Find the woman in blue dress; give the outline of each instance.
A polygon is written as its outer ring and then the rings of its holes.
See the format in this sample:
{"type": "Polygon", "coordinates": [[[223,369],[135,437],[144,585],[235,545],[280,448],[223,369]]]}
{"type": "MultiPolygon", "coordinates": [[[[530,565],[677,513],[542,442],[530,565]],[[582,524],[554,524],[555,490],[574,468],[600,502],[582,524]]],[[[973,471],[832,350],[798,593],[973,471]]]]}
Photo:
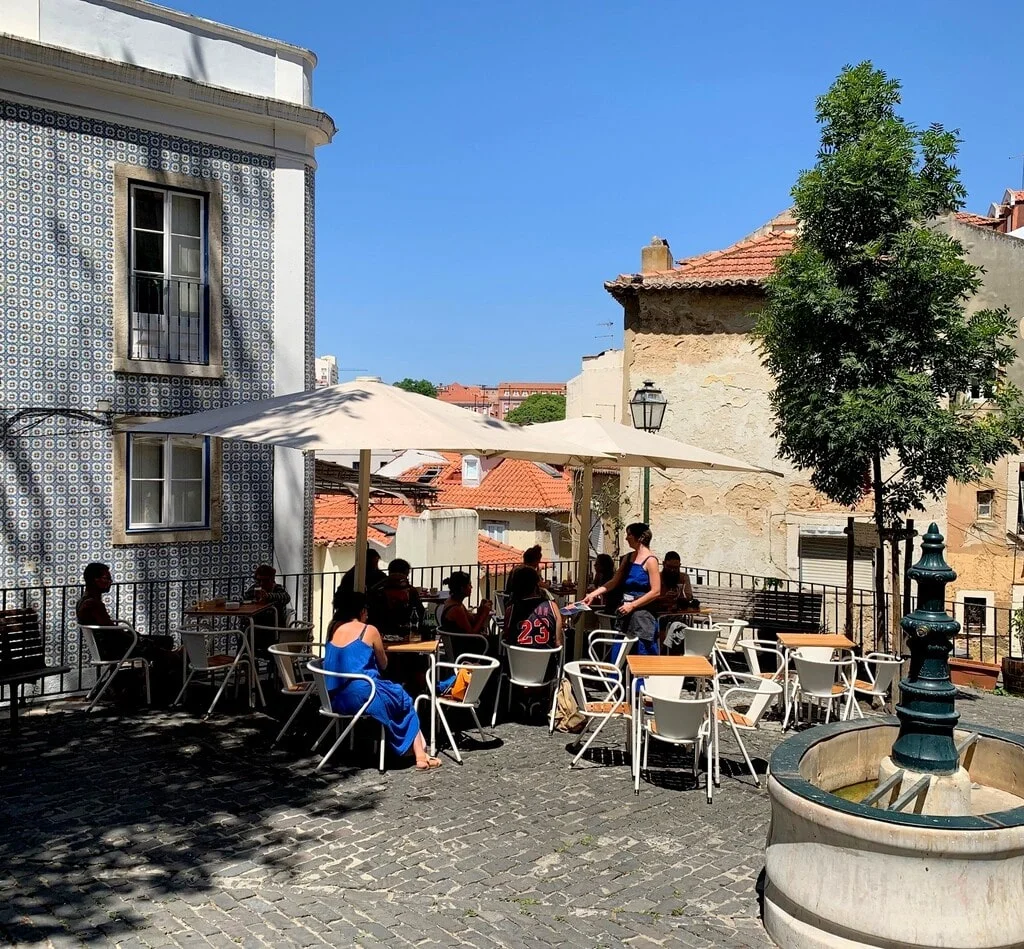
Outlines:
{"type": "MultiPolygon", "coordinates": [[[[429,756],[412,699],[401,685],[381,678],[381,672],[387,668],[388,659],[379,630],[367,623],[366,595],[360,592],[350,592],[340,598],[328,632],[329,640],[325,649],[323,668],[328,672],[356,673],[368,676],[375,681],[376,693],[365,714],[383,724],[389,747],[399,755],[415,754],[417,768],[423,770],[440,767],[440,759],[429,756]]],[[[332,708],[340,714],[355,714],[369,696],[369,685],[361,680],[347,680],[328,677],[332,708]]]]}
{"type": "Polygon", "coordinates": [[[614,577],[609,581],[586,595],[583,602],[589,605],[592,600],[616,588],[622,588],[622,602],[617,611],[622,629],[631,637],[637,637],[636,653],[640,655],[658,655],[659,651],[657,620],[650,611],[650,607],[661,595],[661,580],[658,561],[649,548],[652,534],[647,524],[639,522],[626,527],[626,539],[632,553],[623,559],[614,577]]]}

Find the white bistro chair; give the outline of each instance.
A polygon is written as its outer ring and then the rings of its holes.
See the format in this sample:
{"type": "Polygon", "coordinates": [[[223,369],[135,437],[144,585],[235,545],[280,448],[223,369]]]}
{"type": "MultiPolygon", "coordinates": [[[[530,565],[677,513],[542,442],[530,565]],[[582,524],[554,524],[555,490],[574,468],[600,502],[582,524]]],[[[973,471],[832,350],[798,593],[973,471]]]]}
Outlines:
{"type": "Polygon", "coordinates": [[[715,665],[728,672],[732,671],[728,661],[729,656],[735,658],[740,651],[737,644],[740,638],[748,628],[748,624],[745,620],[733,618],[719,624],[719,635],[715,645],[715,665]]]}
{"type": "Polygon", "coordinates": [[[856,700],[857,695],[866,695],[872,699],[881,697],[883,710],[887,708],[894,714],[893,700],[891,690],[893,684],[900,672],[903,662],[900,657],[884,653],[873,652],[858,660],[864,671],[865,679],[854,679],[854,696],[853,710],[863,718],[863,713],[856,700]]]}
{"type": "Polygon", "coordinates": [[[728,725],[742,753],[747,766],[759,788],[760,781],[740,734],[740,730],[751,731],[756,730],[765,711],[777,701],[783,690],[783,685],[775,680],[747,673],[720,672],[716,677],[716,687],[719,698],[719,706],[716,712],[718,721],[728,725]],[[736,706],[744,706],[741,712],[736,706]]]}
{"type": "Polygon", "coordinates": [[[701,698],[680,698],[677,683],[663,682],[661,677],[649,677],[640,688],[641,708],[650,700],[650,715],[644,715],[639,734],[639,746],[636,750],[642,765],[634,770],[634,791],[639,794],[641,771],[648,770],[648,754],[652,739],[678,746],[690,746],[693,751],[693,776],[697,779],[701,751],[706,748],[706,791],[708,803],[712,801],[712,740],[711,736],[714,695],[701,698]]]}
{"type": "Polygon", "coordinates": [[[97,679],[91,694],[91,699],[85,710],[87,714],[97,703],[110,686],[120,671],[141,667],[143,672],[147,705],[151,704],[150,663],[146,658],[131,655],[139,640],[139,632],[128,623],[119,621],[113,627],[78,625],[91,657],[90,662],[97,674],[97,679]],[[121,657],[112,659],[103,657],[96,638],[96,632],[108,629],[123,629],[128,631],[132,637],[130,646],[121,657]]]}
{"type": "MultiPolygon", "coordinates": [[[[507,657],[508,669],[500,674],[492,718],[491,727],[495,727],[497,711],[501,693],[502,683],[506,683],[507,701],[506,715],[511,707],[511,695],[513,686],[524,688],[542,688],[560,682],[563,660],[563,647],[556,647],[544,649],[506,645],[504,649],[507,657]],[[558,662],[554,664],[553,676],[548,676],[552,656],[558,656],[558,662]]],[[[552,698],[549,716],[549,734],[553,732],[557,695],[557,690],[552,698]]]]}
{"type": "MultiPolygon", "coordinates": [[[[745,660],[749,673],[754,676],[778,683],[782,686],[782,715],[784,729],[789,717],[792,688],[788,667],[789,659],[775,640],[753,639],[740,639],[737,645],[745,660]],[[761,661],[770,657],[774,663],[775,667],[774,671],[762,671],[761,661]]],[[[778,704],[778,697],[774,701],[778,704]]]]}
{"type": "Polygon", "coordinates": [[[498,660],[481,654],[462,653],[455,662],[437,662],[427,673],[428,692],[417,697],[415,701],[418,713],[420,701],[434,701],[437,713],[451,744],[457,763],[464,763],[444,710],[465,709],[470,712],[483,742],[488,741],[477,713],[483,691],[492,674],[499,668],[498,660]],[[460,671],[465,670],[469,672],[469,683],[463,698],[456,698],[450,694],[437,694],[435,674],[439,676],[442,669],[447,671],[445,677],[455,674],[457,678],[460,671]]]}
{"type": "Polygon", "coordinates": [[[607,672],[609,688],[615,682],[622,681],[628,656],[639,641],[637,637],[631,637],[613,630],[597,629],[589,634],[587,651],[591,663],[599,670],[606,666],[613,667],[607,672]]]}
{"type": "Polygon", "coordinates": [[[275,747],[290,729],[308,700],[315,694],[316,690],[312,675],[307,668],[308,662],[317,657],[319,650],[322,646],[304,641],[285,642],[270,646],[268,650],[274,661],[279,681],[281,694],[298,700],[294,710],[270,746],[275,747]]]}
{"type": "Polygon", "coordinates": [[[486,655],[488,649],[489,641],[486,635],[479,633],[471,633],[438,631],[437,636],[441,641],[444,652],[445,661],[451,663],[457,661],[458,657],[466,653],[486,655]]]}
{"type": "MultiPolygon", "coordinates": [[[[314,658],[307,665],[307,669],[312,675],[321,705],[319,714],[331,720],[327,726],[313,745],[314,752],[333,728],[337,738],[318,764],[316,770],[319,771],[328,761],[346,737],[350,737],[350,749],[354,742],[354,727],[376,696],[376,683],[372,677],[357,673],[342,673],[322,669],[322,658],[314,658]],[[349,682],[364,681],[369,685],[368,697],[355,713],[338,713],[332,707],[329,685],[332,680],[349,682]],[[341,722],[348,719],[348,725],[341,731],[341,722]]],[[[384,773],[385,747],[385,730],[382,722],[379,726],[379,772],[384,773]]]]}
{"type": "Polygon", "coordinates": [[[570,683],[581,715],[587,720],[584,729],[578,736],[579,741],[594,722],[598,725],[570,763],[570,769],[576,765],[605,726],[613,718],[623,718],[627,724],[627,737],[630,733],[632,715],[630,702],[626,700],[623,680],[618,666],[608,663],[583,660],[565,663],[564,674],[570,683]],[[588,689],[597,691],[604,698],[596,700],[588,695],[588,689]]]}
{"type": "Polygon", "coordinates": [[[184,696],[193,677],[198,673],[205,673],[212,683],[218,676],[223,676],[223,680],[204,718],[209,718],[224,692],[229,681],[235,679],[236,684],[243,665],[249,675],[256,676],[255,662],[249,651],[248,633],[241,630],[208,630],[180,629],[178,631],[189,667],[189,671],[177,696],[171,705],[178,705],[184,696]],[[212,653],[211,647],[217,639],[232,638],[238,643],[235,655],[212,653]]]}
{"type": "Polygon", "coordinates": [[[806,700],[809,705],[826,705],[826,724],[830,721],[833,702],[838,700],[840,704],[839,715],[842,720],[847,720],[851,714],[851,708],[854,703],[853,683],[855,679],[856,667],[852,654],[849,658],[823,660],[808,657],[803,648],[793,651],[796,675],[793,691],[793,705],[795,721],[799,722],[800,702],[806,700]]]}

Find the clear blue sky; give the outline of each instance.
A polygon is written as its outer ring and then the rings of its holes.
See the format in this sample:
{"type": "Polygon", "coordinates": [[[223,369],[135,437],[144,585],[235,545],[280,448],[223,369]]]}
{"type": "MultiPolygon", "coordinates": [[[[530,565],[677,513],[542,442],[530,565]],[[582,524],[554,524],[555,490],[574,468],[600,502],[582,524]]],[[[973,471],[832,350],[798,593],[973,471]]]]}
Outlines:
{"type": "Polygon", "coordinates": [[[314,0],[163,0],[181,9],[310,48],[319,56],[313,99],[339,126],[334,143],[318,151],[317,351],[337,355],[340,366],[365,368],[389,381],[409,375],[438,381],[563,380],[578,372],[580,355],[620,344],[622,310],[603,290],[602,281],[638,268],[640,247],[654,234],[668,238],[677,257],[726,246],[786,207],[796,174],[814,161],[817,139],[813,105],[844,64],[870,59],[904,83],[904,115],[921,126],[937,120],[962,132],[961,164],[970,210],[982,212],[1009,187],[1020,187],[1024,137],[1014,41],[1019,5],[995,0],[964,4],[938,0],[692,3],[680,0],[613,2],[570,0],[391,0],[385,4],[314,0]]]}

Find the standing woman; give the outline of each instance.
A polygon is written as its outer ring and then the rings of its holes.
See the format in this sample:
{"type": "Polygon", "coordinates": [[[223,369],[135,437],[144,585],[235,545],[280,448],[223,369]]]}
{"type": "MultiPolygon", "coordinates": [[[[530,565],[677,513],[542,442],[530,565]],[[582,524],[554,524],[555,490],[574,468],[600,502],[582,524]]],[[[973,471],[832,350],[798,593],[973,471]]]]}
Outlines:
{"type": "Polygon", "coordinates": [[[652,537],[648,524],[637,522],[626,527],[626,540],[633,554],[623,559],[614,577],[607,583],[587,594],[583,601],[588,605],[595,598],[617,588],[622,590],[622,602],[617,611],[620,618],[620,628],[630,636],[638,638],[637,653],[641,655],[659,655],[657,618],[650,612],[650,606],[661,594],[661,580],[658,561],[649,548],[652,537]]]}

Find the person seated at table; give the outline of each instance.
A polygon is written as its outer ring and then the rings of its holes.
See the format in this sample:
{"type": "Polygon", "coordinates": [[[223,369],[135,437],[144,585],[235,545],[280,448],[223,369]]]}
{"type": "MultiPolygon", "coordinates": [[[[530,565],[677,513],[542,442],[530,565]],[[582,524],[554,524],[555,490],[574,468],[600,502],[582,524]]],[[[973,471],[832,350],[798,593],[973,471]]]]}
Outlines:
{"type": "Polygon", "coordinates": [[[85,591],[76,604],[76,618],[79,625],[101,627],[93,632],[102,660],[113,660],[125,657],[131,648],[130,658],[141,658],[150,662],[155,674],[155,684],[170,685],[172,680],[180,676],[180,654],[174,647],[174,641],[171,636],[159,635],[139,635],[137,643],[132,647],[133,633],[126,628],[118,625],[108,612],[102,596],[109,591],[113,583],[109,565],[93,561],[86,566],[83,573],[85,591]]]}
{"type": "Polygon", "coordinates": [[[522,566],[516,571],[509,604],[506,609],[504,620],[504,641],[508,645],[530,648],[548,648],[559,647],[563,644],[562,619],[560,609],[540,590],[540,577],[536,570],[522,566]]]}
{"type": "MultiPolygon", "coordinates": [[[[509,576],[506,584],[505,593],[507,600],[511,598],[513,589],[514,579],[519,571],[525,569],[533,569],[538,575],[543,556],[542,548],[538,543],[524,551],[522,564],[516,567],[509,576]]],[[[543,577],[540,582],[540,588],[546,592],[551,585],[543,577]]]]}
{"type": "Polygon", "coordinates": [[[385,638],[408,639],[412,631],[419,628],[423,615],[423,606],[417,591],[408,580],[412,567],[405,559],[397,558],[389,563],[386,578],[368,591],[368,609],[371,623],[379,629],[385,638]]]}
{"type": "MultiPolygon", "coordinates": [[[[364,589],[368,591],[388,577],[379,567],[381,556],[376,550],[368,546],[366,554],[365,584],[364,589]]],[[[354,591],[355,566],[346,571],[343,575],[338,588],[334,595],[334,606],[338,606],[343,596],[354,591]]]]}
{"type": "Polygon", "coordinates": [[[481,602],[474,612],[470,612],[463,603],[472,591],[472,580],[468,572],[456,571],[443,583],[449,588],[449,598],[443,602],[438,611],[438,631],[459,634],[467,634],[486,635],[487,626],[493,611],[491,601],[486,599],[481,602]]]}
{"type": "Polygon", "coordinates": [[[661,595],[650,607],[652,613],[659,614],[676,612],[686,607],[693,599],[692,587],[689,577],[681,568],[681,559],[679,553],[674,551],[670,551],[665,554],[662,566],[661,577],[661,595]]]}
{"type": "MultiPolygon", "coordinates": [[[[271,564],[260,564],[255,568],[254,575],[255,583],[244,592],[244,600],[262,604],[266,603],[268,608],[254,614],[252,620],[255,627],[255,646],[257,650],[264,651],[277,642],[277,635],[259,627],[269,627],[282,628],[286,626],[286,609],[291,599],[290,595],[283,585],[276,583],[276,570],[271,564]]],[[[248,629],[247,623],[243,628],[248,629]]]]}
{"type": "MultiPolygon", "coordinates": [[[[364,713],[383,725],[389,747],[399,755],[414,754],[418,770],[426,770],[442,766],[439,758],[428,756],[426,744],[412,699],[402,686],[382,678],[381,673],[388,667],[388,658],[379,630],[368,623],[366,594],[359,592],[351,592],[341,597],[329,627],[323,662],[325,671],[365,675],[374,680],[376,694],[364,713]]],[[[356,713],[367,700],[371,688],[364,680],[346,680],[327,677],[332,710],[340,714],[347,715],[356,713]]]]}
{"type": "Polygon", "coordinates": [[[582,601],[588,605],[599,596],[611,590],[622,589],[622,602],[617,610],[619,630],[638,639],[636,650],[639,655],[659,655],[657,628],[657,621],[650,609],[661,593],[661,578],[657,558],[650,550],[652,535],[647,523],[637,522],[626,527],[626,539],[631,551],[622,561],[612,580],[587,594],[582,601]]]}

